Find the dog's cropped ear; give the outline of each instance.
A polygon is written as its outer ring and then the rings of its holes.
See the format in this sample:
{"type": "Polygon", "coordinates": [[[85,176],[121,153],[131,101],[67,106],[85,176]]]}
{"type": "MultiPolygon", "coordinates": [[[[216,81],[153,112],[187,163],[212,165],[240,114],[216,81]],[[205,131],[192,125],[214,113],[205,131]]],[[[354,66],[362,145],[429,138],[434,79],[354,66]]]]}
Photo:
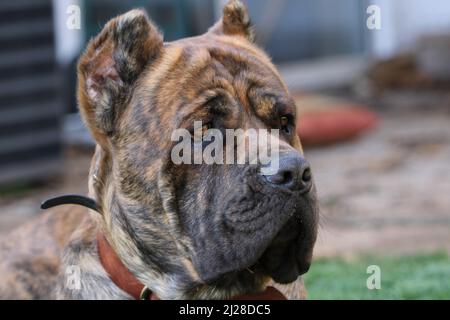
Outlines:
{"type": "Polygon", "coordinates": [[[163,49],[163,37],[149,20],[144,10],[133,10],[109,21],[98,36],[90,41],[78,64],[78,97],[80,111],[86,124],[99,144],[105,147],[106,137],[113,134],[116,121],[125,105],[127,94],[138,77],[147,66],[159,57],[163,49]]]}
{"type": "Polygon", "coordinates": [[[254,34],[247,8],[241,1],[237,0],[230,0],[225,6],[223,10],[223,15],[220,21],[215,24],[209,31],[209,32],[214,34],[236,36],[241,36],[246,38],[250,41],[254,41],[254,34]]]}

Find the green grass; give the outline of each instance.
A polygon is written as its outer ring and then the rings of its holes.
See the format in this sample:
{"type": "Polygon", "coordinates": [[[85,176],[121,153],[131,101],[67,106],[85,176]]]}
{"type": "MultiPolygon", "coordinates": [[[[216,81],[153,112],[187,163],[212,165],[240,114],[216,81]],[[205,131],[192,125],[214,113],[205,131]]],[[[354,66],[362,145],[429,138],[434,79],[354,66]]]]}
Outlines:
{"type": "Polygon", "coordinates": [[[436,253],[436,254],[393,257],[383,257],[363,256],[347,261],[340,258],[319,259],[314,262],[310,270],[304,277],[309,299],[419,299],[450,299],[450,259],[447,253],[436,253]],[[381,270],[381,290],[369,290],[366,284],[367,278],[371,275],[366,272],[369,265],[378,265],[381,270]]]}

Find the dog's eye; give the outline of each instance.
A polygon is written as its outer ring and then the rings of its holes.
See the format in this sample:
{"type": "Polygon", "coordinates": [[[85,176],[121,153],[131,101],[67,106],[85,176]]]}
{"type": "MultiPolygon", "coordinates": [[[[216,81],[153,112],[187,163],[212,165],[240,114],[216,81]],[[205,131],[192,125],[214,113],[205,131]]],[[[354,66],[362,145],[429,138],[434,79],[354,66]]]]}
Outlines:
{"type": "Polygon", "coordinates": [[[208,130],[212,129],[212,123],[211,122],[204,124],[202,127],[202,136],[205,136],[206,135],[208,130]]]}
{"type": "Polygon", "coordinates": [[[287,115],[280,117],[280,127],[282,131],[286,134],[291,134],[291,130],[293,122],[293,116],[291,115],[287,115]]]}
{"type": "Polygon", "coordinates": [[[208,131],[213,128],[212,122],[207,122],[209,123],[202,123],[201,131],[200,132],[200,127],[192,127],[190,132],[192,140],[194,141],[198,141],[202,140],[207,136],[209,132],[208,131]]]}

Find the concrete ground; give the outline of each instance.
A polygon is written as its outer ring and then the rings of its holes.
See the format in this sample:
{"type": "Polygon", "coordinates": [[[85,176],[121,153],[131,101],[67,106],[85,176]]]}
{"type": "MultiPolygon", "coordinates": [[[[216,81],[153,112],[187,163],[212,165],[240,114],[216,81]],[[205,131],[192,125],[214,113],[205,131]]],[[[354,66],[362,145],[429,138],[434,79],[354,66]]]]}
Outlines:
{"type": "Polygon", "coordinates": [[[321,149],[310,150],[305,153],[312,164],[315,174],[321,208],[321,225],[315,256],[352,255],[357,252],[386,254],[407,253],[425,251],[450,250],[450,115],[440,112],[420,114],[384,114],[380,128],[354,141],[321,149]]]}
{"type": "MultiPolygon", "coordinates": [[[[321,206],[321,224],[318,241],[315,252],[316,256],[353,255],[357,253],[372,253],[393,254],[423,251],[450,250],[450,114],[442,112],[383,114],[380,127],[358,139],[342,144],[306,150],[306,155],[313,167],[321,206]]],[[[85,193],[91,151],[72,151],[66,153],[64,174],[41,186],[9,195],[0,195],[0,233],[4,233],[18,225],[38,215],[40,202],[48,197],[65,193],[85,193]]]]}

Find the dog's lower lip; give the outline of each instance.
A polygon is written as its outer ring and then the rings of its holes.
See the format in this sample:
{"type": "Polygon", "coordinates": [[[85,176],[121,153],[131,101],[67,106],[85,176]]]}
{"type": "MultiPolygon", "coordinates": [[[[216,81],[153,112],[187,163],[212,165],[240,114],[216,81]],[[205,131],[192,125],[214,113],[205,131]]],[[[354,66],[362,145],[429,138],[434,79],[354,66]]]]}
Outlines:
{"type": "Polygon", "coordinates": [[[309,271],[310,267],[310,265],[312,264],[308,263],[297,261],[297,267],[299,275],[300,276],[305,274],[309,271]]]}
{"type": "Polygon", "coordinates": [[[301,262],[300,260],[296,260],[296,262],[288,267],[283,269],[281,272],[278,269],[270,275],[274,281],[282,284],[286,284],[294,282],[297,278],[305,274],[309,271],[310,267],[310,263],[301,262]]]}
{"type": "Polygon", "coordinates": [[[271,273],[271,275],[270,275],[275,282],[283,284],[286,284],[294,282],[300,275],[299,271],[298,267],[299,268],[298,264],[292,264],[288,266],[286,266],[271,273]]]}
{"type": "MultiPolygon", "coordinates": [[[[271,277],[274,281],[283,284],[293,283],[298,277],[308,272],[311,264],[309,254],[301,252],[301,245],[291,241],[280,241],[276,244],[274,243],[268,248],[276,249],[280,243],[282,244],[287,242],[291,242],[290,249],[287,249],[290,253],[279,261],[279,265],[271,267],[264,264],[264,255],[267,251],[259,258],[257,263],[250,267],[251,270],[256,270],[271,277]]],[[[299,236],[298,234],[295,238],[296,240],[299,236]]]]}

